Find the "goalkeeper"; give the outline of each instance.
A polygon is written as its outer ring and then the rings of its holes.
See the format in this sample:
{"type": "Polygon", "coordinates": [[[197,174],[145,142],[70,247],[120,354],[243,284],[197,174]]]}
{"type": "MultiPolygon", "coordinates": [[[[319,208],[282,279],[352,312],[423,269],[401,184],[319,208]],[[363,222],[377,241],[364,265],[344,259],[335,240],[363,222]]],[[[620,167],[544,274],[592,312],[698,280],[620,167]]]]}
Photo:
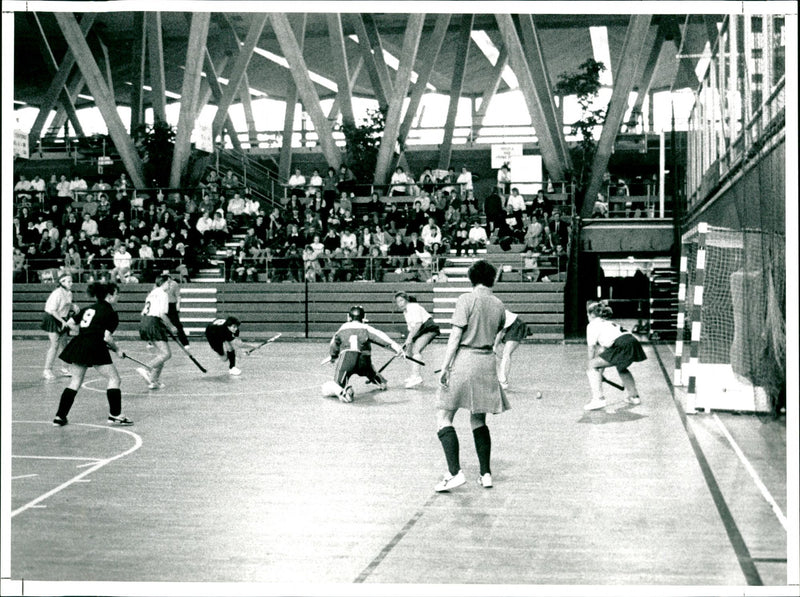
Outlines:
{"type": "Polygon", "coordinates": [[[371,358],[371,349],[372,343],[391,347],[398,355],[404,354],[401,346],[392,340],[383,332],[366,324],[364,308],[356,305],[349,310],[347,322],[342,325],[332,338],[329,349],[331,361],[335,361],[334,381],[322,385],[322,397],[337,396],[340,401],[348,403],[353,401],[354,391],[349,382],[353,375],[365,376],[370,383],[374,383],[382,390],[386,389],[387,380],[375,370],[371,358]]]}

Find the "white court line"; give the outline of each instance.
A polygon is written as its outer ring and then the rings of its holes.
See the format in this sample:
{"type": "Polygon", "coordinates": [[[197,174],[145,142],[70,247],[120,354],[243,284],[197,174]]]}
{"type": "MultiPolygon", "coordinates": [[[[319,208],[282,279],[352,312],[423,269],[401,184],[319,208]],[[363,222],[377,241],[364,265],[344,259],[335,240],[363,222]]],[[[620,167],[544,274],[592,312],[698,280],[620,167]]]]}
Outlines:
{"type": "Polygon", "coordinates": [[[12,458],[31,459],[59,460],[76,460],[94,462],[98,462],[104,459],[99,458],[77,457],[55,456],[46,456],[24,455],[12,455],[12,458]]]}
{"type": "Polygon", "coordinates": [[[787,524],[787,519],[767,488],[761,480],[759,476],[729,432],[717,415],[713,414],[713,418],[721,431],[725,436],[747,471],[748,471],[765,499],[770,505],[772,509],[785,531],[788,531],[787,524]]]}
{"type": "MultiPolygon", "coordinates": [[[[135,442],[133,447],[113,457],[101,460],[96,463],[78,475],[11,512],[11,518],[26,510],[36,506],[41,502],[61,491],[74,483],[79,481],[93,472],[114,461],[130,454],[140,448],[142,444],[142,439],[137,434],[125,429],[89,424],[75,424],[78,425],[103,429],[111,430],[128,434],[134,438],[135,442]]],[[[41,421],[13,421],[13,423],[45,423],[41,421]]]]}
{"type": "Polygon", "coordinates": [[[39,475],[37,474],[25,474],[27,475],[12,476],[11,478],[12,480],[21,479],[27,478],[36,477],[39,475]]]}

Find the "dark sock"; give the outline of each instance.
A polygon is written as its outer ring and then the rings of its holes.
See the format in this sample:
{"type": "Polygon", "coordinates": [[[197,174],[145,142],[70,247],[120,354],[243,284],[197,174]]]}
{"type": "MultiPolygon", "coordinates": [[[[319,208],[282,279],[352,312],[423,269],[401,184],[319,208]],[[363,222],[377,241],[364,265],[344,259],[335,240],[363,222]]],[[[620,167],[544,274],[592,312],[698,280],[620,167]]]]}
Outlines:
{"type": "Polygon", "coordinates": [[[229,367],[231,368],[235,367],[235,351],[229,351],[227,352],[227,356],[229,363],[229,367]]]}
{"type": "Polygon", "coordinates": [[[60,399],[58,410],[56,416],[66,419],[73,404],[77,391],[67,387],[62,392],[60,399]]]}
{"type": "Polygon", "coordinates": [[[473,436],[476,450],[478,457],[481,475],[491,472],[490,467],[491,445],[491,439],[489,429],[486,425],[473,429],[473,436]]]}
{"type": "Polygon", "coordinates": [[[109,411],[110,415],[115,416],[119,416],[121,413],[121,390],[118,388],[108,388],[106,392],[109,406],[109,411]]]}
{"type": "Polygon", "coordinates": [[[455,475],[460,471],[459,450],[459,441],[455,429],[450,425],[439,430],[437,434],[442,445],[445,455],[449,471],[451,475],[455,475]]]}

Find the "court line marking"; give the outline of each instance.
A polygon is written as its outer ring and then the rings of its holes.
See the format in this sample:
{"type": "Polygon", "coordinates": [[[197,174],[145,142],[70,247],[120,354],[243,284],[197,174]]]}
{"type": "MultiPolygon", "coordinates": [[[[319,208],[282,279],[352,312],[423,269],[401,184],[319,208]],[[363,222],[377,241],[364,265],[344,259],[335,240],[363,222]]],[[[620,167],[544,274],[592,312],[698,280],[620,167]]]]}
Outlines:
{"type": "MultiPolygon", "coordinates": [[[[92,473],[106,465],[118,459],[128,455],[139,449],[143,443],[141,438],[138,434],[126,429],[90,424],[78,423],[77,425],[125,433],[134,438],[134,445],[127,450],[112,457],[100,460],[76,476],[53,489],[43,494],[11,512],[11,518],[31,508],[36,507],[41,502],[58,493],[92,473]]],[[[51,424],[50,422],[40,421],[12,421],[12,423],[51,424]]]]}
{"type": "Polygon", "coordinates": [[[721,420],[715,412],[712,416],[721,431],[728,441],[745,468],[751,476],[755,484],[772,509],[785,531],[788,531],[787,520],[781,509],[755,470],[721,420]]]}
{"type": "Polygon", "coordinates": [[[392,550],[409,532],[436,498],[438,494],[434,493],[429,498],[403,527],[382,549],[379,553],[364,569],[353,582],[356,583],[363,583],[382,562],[392,550]]]}
{"type": "Polygon", "coordinates": [[[27,455],[12,455],[12,458],[31,459],[59,460],[76,460],[93,462],[97,462],[103,460],[99,458],[81,457],[55,456],[49,456],[27,455]]]}
{"type": "Polygon", "coordinates": [[[748,585],[753,586],[763,586],[763,582],[749,550],[730,510],[709,463],[704,454],[697,438],[689,423],[687,415],[676,396],[672,378],[668,373],[659,353],[658,346],[653,345],[652,349],[672,397],[673,402],[708,488],[736,557],[741,570],[748,585]]]}
{"type": "Polygon", "coordinates": [[[37,474],[24,474],[26,475],[12,476],[11,478],[12,480],[21,479],[27,478],[36,477],[39,475],[37,474]]]}

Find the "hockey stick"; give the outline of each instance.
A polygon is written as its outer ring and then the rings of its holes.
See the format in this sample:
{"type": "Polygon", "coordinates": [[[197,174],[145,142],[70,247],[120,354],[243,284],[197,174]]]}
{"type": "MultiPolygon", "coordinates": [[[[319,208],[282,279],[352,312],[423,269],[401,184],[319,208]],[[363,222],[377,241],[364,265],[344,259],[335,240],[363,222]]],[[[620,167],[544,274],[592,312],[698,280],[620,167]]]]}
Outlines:
{"type": "Polygon", "coordinates": [[[245,354],[249,355],[251,354],[265,345],[269,343],[273,342],[279,338],[279,337],[283,334],[279,333],[278,334],[269,339],[246,351],[245,354]]]}
{"type": "MultiPolygon", "coordinates": [[[[123,359],[128,359],[148,369],[150,368],[150,366],[143,362],[133,357],[132,357],[123,351],[123,359]]],[[[109,346],[109,350],[113,351],[109,346]]]]}
{"type": "Polygon", "coordinates": [[[169,336],[176,342],[181,349],[200,370],[205,374],[208,370],[202,366],[199,362],[184,346],[172,333],[168,331],[169,336]]]}
{"type": "Polygon", "coordinates": [[[602,376],[602,382],[606,383],[611,386],[621,391],[624,391],[625,387],[621,385],[608,379],[604,376],[602,376]]]}
{"type": "Polygon", "coordinates": [[[377,373],[381,373],[397,356],[399,356],[396,352],[385,364],[378,369],[377,373]]]}

